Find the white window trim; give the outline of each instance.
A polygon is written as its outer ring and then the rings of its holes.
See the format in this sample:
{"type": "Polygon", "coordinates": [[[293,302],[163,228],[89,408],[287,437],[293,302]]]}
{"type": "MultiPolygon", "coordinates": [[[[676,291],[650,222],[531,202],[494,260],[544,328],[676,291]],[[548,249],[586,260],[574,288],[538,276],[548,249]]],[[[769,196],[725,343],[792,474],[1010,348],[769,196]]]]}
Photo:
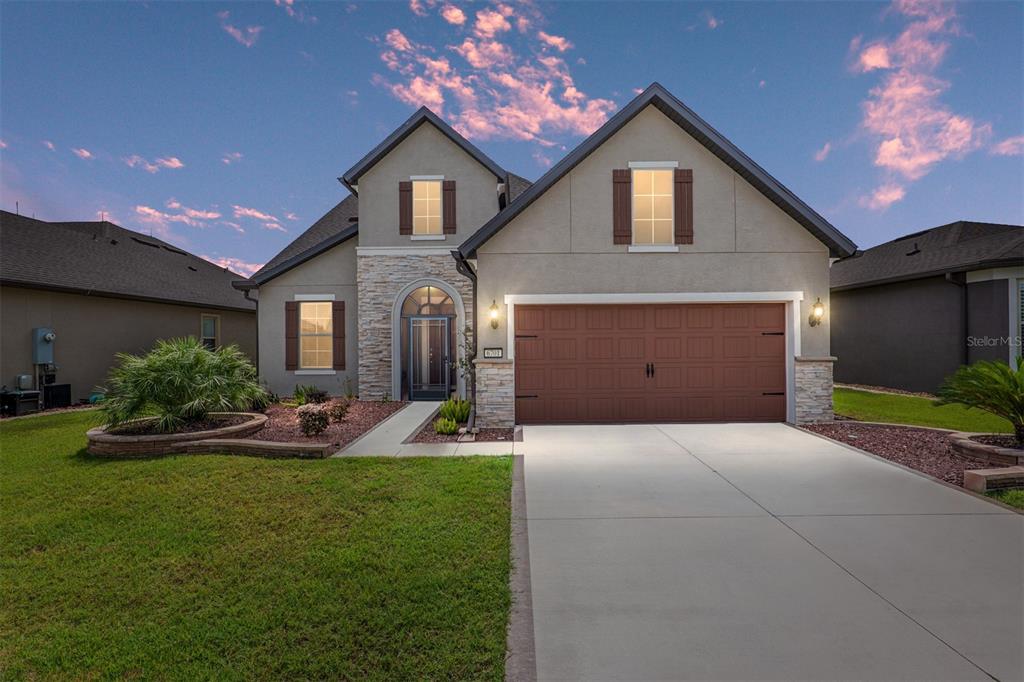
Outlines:
{"type": "Polygon", "coordinates": [[[217,314],[201,313],[200,320],[200,333],[199,337],[201,342],[207,337],[203,336],[203,319],[209,317],[215,319],[214,347],[219,347],[221,344],[221,316],[217,314]]]}
{"type": "Polygon", "coordinates": [[[436,181],[440,180],[443,181],[446,177],[443,175],[409,175],[410,181],[436,181]]]}
{"type": "Polygon", "coordinates": [[[380,247],[356,247],[357,256],[447,256],[450,260],[451,248],[442,246],[384,246],[380,247]]]}
{"type": "Polygon", "coordinates": [[[293,372],[294,375],[319,376],[336,375],[338,372],[332,369],[300,369],[293,372]]]}
{"type": "MultiPolygon", "coordinates": [[[[675,236],[675,211],[673,207],[670,234],[673,240],[673,244],[635,244],[635,208],[636,204],[633,186],[633,170],[652,170],[677,168],[679,163],[671,161],[664,162],[629,162],[629,167],[631,172],[630,191],[631,225],[631,242],[628,251],[632,253],[634,248],[674,246],[675,236]]],[[[672,188],[672,205],[675,206],[675,183],[673,177],[672,188]]]]}
{"type": "Polygon", "coordinates": [[[443,187],[444,175],[410,175],[410,182],[423,181],[438,181],[442,183],[440,198],[440,206],[441,234],[437,235],[433,234],[415,234],[415,199],[413,199],[413,209],[412,213],[413,227],[414,232],[410,237],[412,241],[444,240],[444,227],[443,223],[444,217],[444,191],[443,187]]]}
{"type": "Polygon", "coordinates": [[[674,244],[642,245],[637,245],[629,245],[627,251],[630,253],[677,253],[680,251],[679,246],[674,244]]]}
{"type": "Polygon", "coordinates": [[[335,301],[335,294],[328,294],[296,294],[293,296],[293,300],[298,301],[310,301],[314,302],[319,301],[335,301]]]}
{"type": "Polygon", "coordinates": [[[409,238],[413,241],[442,241],[446,240],[446,234],[414,234],[409,238]]]}

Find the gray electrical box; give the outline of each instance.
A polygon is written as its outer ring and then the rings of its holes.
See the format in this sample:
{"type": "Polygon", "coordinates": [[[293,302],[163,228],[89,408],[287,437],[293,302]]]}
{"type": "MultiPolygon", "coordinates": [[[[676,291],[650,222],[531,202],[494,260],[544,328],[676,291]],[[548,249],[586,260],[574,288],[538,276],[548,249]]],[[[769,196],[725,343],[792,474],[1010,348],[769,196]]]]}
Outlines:
{"type": "Polygon", "coordinates": [[[57,336],[52,328],[34,328],[32,331],[33,347],[32,352],[33,364],[54,364],[54,342],[57,336]]]}

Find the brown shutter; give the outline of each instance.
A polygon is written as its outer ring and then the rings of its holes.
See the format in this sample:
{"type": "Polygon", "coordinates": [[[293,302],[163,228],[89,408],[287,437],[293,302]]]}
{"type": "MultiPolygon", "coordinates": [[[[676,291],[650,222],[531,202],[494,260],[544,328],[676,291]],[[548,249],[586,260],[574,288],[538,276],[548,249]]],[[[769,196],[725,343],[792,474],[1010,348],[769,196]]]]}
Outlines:
{"type": "Polygon", "coordinates": [[[285,357],[286,370],[298,370],[299,325],[299,302],[295,301],[286,301],[285,306],[285,357]]]}
{"type": "Polygon", "coordinates": [[[332,319],[333,341],[332,349],[333,365],[333,369],[338,370],[345,370],[345,355],[346,351],[345,336],[345,301],[334,301],[332,304],[332,319]]]}
{"type": "Polygon", "coordinates": [[[694,235],[693,230],[693,201],[692,194],[693,180],[692,169],[676,169],[674,175],[674,202],[675,244],[693,244],[694,235]]]}
{"type": "Polygon", "coordinates": [[[412,181],[401,181],[399,184],[399,231],[401,235],[411,235],[413,231],[412,189],[412,181]]]}
{"type": "Polygon", "coordinates": [[[457,230],[456,225],[456,184],[454,180],[444,180],[442,184],[442,221],[444,234],[455,234],[457,230]]]}
{"type": "Polygon", "coordinates": [[[613,244],[632,244],[631,186],[631,171],[627,169],[613,169],[613,244]]]}

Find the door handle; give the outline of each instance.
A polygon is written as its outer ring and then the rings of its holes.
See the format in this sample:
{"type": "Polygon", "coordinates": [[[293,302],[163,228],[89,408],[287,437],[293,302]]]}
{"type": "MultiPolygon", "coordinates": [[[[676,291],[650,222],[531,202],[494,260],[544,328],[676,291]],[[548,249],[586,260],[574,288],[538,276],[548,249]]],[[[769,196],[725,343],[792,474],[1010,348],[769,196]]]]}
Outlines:
{"type": "Polygon", "coordinates": [[[653,363],[651,363],[651,367],[650,374],[651,377],[654,377],[655,371],[655,364],[653,363]]]}

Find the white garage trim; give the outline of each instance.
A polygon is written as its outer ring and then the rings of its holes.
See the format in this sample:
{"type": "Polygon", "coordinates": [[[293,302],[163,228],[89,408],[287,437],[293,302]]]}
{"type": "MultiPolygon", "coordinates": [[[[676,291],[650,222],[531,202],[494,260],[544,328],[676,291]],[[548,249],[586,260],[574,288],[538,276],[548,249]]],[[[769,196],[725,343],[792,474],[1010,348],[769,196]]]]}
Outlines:
{"type": "Polygon", "coordinates": [[[800,303],[804,298],[803,291],[739,292],[643,293],[565,294],[506,294],[503,299],[507,307],[506,315],[507,339],[507,358],[513,361],[515,350],[515,305],[594,304],[656,304],[663,303],[674,304],[697,303],[785,303],[786,324],[789,332],[786,336],[786,380],[787,422],[796,423],[795,380],[795,358],[801,354],[801,338],[800,303]]]}

